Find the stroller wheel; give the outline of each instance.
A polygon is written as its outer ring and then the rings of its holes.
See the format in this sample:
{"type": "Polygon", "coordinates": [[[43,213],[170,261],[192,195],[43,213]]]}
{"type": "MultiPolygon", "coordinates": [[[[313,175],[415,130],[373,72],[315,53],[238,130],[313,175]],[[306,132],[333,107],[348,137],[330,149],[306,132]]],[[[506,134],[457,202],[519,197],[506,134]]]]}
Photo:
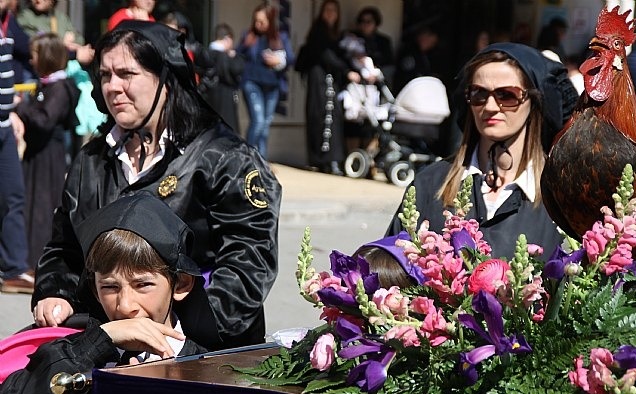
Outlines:
{"type": "Polygon", "coordinates": [[[403,161],[398,161],[390,166],[388,170],[387,176],[392,183],[396,185],[401,187],[405,187],[409,185],[413,180],[415,175],[415,171],[409,162],[403,161]]]}
{"type": "Polygon", "coordinates": [[[369,172],[371,165],[371,157],[366,151],[361,149],[358,149],[351,152],[347,157],[344,164],[344,169],[347,176],[354,178],[365,178],[369,172]]]}

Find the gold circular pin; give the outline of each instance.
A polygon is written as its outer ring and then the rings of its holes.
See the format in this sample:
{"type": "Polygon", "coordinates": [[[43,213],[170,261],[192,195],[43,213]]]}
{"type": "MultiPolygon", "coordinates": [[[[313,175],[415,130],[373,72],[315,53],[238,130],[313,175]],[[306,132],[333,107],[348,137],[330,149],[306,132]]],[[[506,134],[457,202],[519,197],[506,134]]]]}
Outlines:
{"type": "Polygon", "coordinates": [[[178,181],[177,177],[174,175],[170,175],[161,181],[158,187],[158,194],[163,198],[164,198],[175,192],[178,181]]]}
{"type": "Polygon", "coordinates": [[[245,195],[248,200],[254,207],[259,208],[266,208],[268,205],[266,193],[266,189],[263,187],[258,170],[254,170],[247,174],[245,181],[245,195]]]}

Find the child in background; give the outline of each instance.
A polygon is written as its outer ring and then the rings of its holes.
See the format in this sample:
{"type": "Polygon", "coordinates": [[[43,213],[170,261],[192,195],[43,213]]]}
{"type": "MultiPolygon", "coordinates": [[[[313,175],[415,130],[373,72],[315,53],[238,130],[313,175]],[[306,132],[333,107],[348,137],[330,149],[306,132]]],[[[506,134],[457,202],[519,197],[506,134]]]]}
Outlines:
{"type": "Polygon", "coordinates": [[[26,368],[12,373],[2,385],[1,393],[48,393],[51,378],[60,371],[72,374],[120,364],[132,364],[176,356],[203,353],[207,350],[186,337],[189,327],[179,318],[178,313],[196,313],[196,308],[208,303],[202,286],[203,280],[196,264],[188,257],[193,244],[193,232],[165,203],[148,194],[141,194],[121,198],[94,213],[80,225],[78,235],[86,261],[86,270],[80,285],[80,292],[96,299],[110,321],[102,322],[90,316],[86,329],[82,332],[44,344],[32,355],[26,368]]]}
{"type": "Polygon", "coordinates": [[[20,102],[16,108],[16,112],[24,124],[26,148],[23,155],[22,165],[25,185],[25,219],[29,249],[28,262],[33,269],[36,265],[46,243],[50,239],[54,210],[60,205],[66,170],[72,156],[75,127],[79,124],[75,111],[80,95],[80,91],[73,80],[67,77],[65,70],[67,63],[67,50],[61,39],[54,33],[45,33],[33,37],[30,42],[31,62],[35,71],[39,77],[39,85],[34,95],[27,100],[20,102]]]}
{"type": "Polygon", "coordinates": [[[411,264],[404,253],[404,249],[395,245],[397,240],[410,240],[409,235],[403,231],[397,235],[387,237],[362,245],[351,257],[359,256],[364,258],[369,264],[370,271],[377,273],[381,288],[389,288],[393,286],[404,288],[423,284],[426,279],[422,271],[421,267],[411,264]]]}

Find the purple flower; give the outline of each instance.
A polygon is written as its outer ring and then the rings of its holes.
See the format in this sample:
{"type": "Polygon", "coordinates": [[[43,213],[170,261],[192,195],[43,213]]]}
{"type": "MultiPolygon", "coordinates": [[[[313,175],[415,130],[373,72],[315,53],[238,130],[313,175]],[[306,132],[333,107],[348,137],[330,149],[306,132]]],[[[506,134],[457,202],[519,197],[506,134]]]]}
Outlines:
{"type": "Polygon", "coordinates": [[[475,367],[478,363],[491,356],[496,354],[501,355],[508,353],[523,353],[532,352],[531,348],[523,336],[512,335],[505,338],[503,331],[503,325],[502,306],[494,296],[482,290],[480,290],[474,297],[472,303],[472,307],[474,311],[483,315],[487,328],[487,332],[477,321],[474,316],[467,314],[462,314],[457,317],[462,325],[474,331],[485,340],[489,344],[474,349],[467,353],[462,353],[460,356],[462,371],[472,385],[477,379],[477,373],[475,367]]]}
{"type": "Polygon", "coordinates": [[[469,384],[472,385],[477,382],[478,378],[476,367],[477,364],[495,354],[495,345],[485,345],[480,347],[476,348],[469,352],[460,354],[460,360],[461,372],[466,378],[469,384]]]}
{"type": "Polygon", "coordinates": [[[580,264],[586,253],[585,249],[580,249],[568,254],[559,246],[555,250],[550,257],[544,267],[544,277],[551,278],[558,280],[562,279],[565,274],[565,269],[568,264],[580,264]]]}
{"type": "Polygon", "coordinates": [[[327,287],[322,289],[317,292],[320,300],[324,305],[341,309],[344,307],[354,308],[357,309],[358,305],[355,298],[352,294],[335,289],[331,287],[327,287]]]}
{"type": "Polygon", "coordinates": [[[391,347],[379,342],[364,338],[360,338],[359,344],[347,347],[339,351],[339,356],[345,359],[352,359],[362,356],[366,356],[365,360],[352,369],[349,374],[347,380],[347,384],[355,384],[364,391],[373,393],[379,390],[384,384],[386,380],[388,367],[395,356],[395,352],[391,347]]]}
{"type": "Polygon", "coordinates": [[[617,351],[613,356],[615,362],[617,362],[619,367],[626,370],[629,369],[636,368],[636,347],[628,345],[624,345],[619,347],[617,351]]]}
{"type": "Polygon", "coordinates": [[[468,230],[463,227],[461,230],[451,233],[451,243],[453,247],[454,251],[454,255],[457,257],[461,257],[461,253],[462,249],[469,249],[474,250],[476,247],[476,245],[468,230]]]}
{"type": "Polygon", "coordinates": [[[366,294],[372,294],[380,288],[378,273],[370,273],[369,263],[363,258],[358,256],[354,258],[335,250],[330,254],[331,268],[333,275],[343,280],[345,285],[352,293],[357,286],[358,280],[362,279],[366,294]]]}
{"type": "Polygon", "coordinates": [[[335,329],[337,334],[342,340],[342,345],[346,346],[353,341],[358,340],[362,338],[362,332],[361,328],[357,325],[341,317],[339,317],[336,322],[335,329]]]}

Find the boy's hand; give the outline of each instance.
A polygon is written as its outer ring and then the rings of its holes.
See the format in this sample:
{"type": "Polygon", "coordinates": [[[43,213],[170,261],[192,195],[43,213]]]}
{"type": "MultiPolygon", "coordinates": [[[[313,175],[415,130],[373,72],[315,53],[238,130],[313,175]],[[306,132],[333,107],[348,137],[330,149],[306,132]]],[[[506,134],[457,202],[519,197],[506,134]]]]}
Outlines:
{"type": "Polygon", "coordinates": [[[179,340],[185,340],[185,336],[177,331],[163,324],[158,323],[146,318],[134,318],[112,321],[101,325],[101,327],[111,338],[114,344],[118,347],[126,350],[143,351],[158,355],[164,358],[174,357],[174,353],[167,341],[165,337],[169,336],[179,340]]]}
{"type": "Polygon", "coordinates": [[[50,297],[39,301],[34,308],[33,313],[35,324],[40,327],[56,327],[67,319],[68,317],[74,313],[73,309],[68,301],[62,298],[50,297]]]}

